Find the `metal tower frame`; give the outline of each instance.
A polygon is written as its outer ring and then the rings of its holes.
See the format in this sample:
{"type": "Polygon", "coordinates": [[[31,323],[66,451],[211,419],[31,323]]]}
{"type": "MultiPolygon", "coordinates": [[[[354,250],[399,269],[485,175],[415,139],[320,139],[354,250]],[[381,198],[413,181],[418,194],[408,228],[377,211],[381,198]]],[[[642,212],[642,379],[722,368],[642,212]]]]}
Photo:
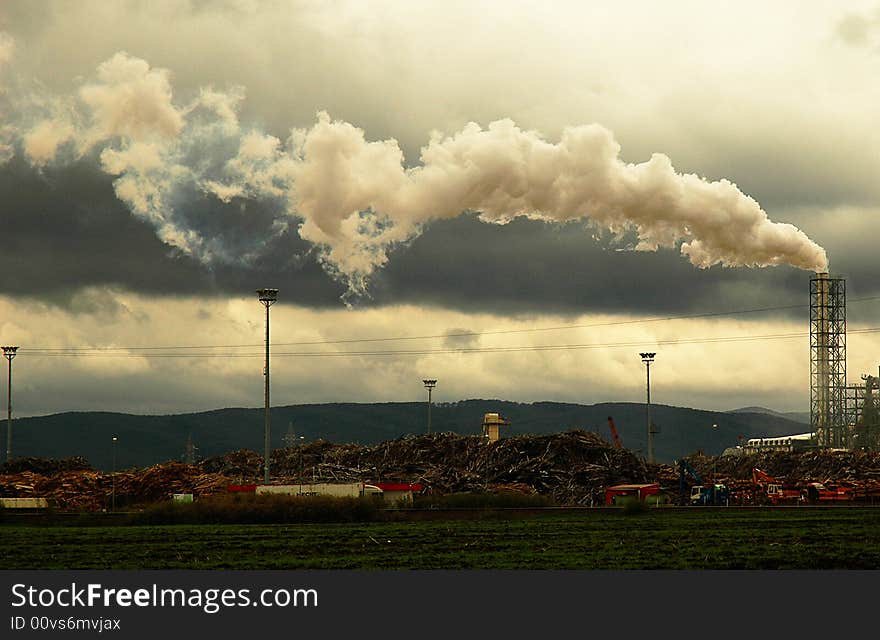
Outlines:
{"type": "Polygon", "coordinates": [[[863,384],[851,384],[846,387],[845,406],[850,436],[849,447],[857,449],[875,451],[880,450],[880,396],[880,377],[862,374],[863,384]]]}
{"type": "Polygon", "coordinates": [[[810,304],[811,390],[811,427],[816,436],[817,445],[822,448],[846,447],[848,438],[847,416],[845,409],[846,369],[846,284],[843,278],[832,278],[826,273],[818,273],[810,281],[811,300],[810,304]]]}

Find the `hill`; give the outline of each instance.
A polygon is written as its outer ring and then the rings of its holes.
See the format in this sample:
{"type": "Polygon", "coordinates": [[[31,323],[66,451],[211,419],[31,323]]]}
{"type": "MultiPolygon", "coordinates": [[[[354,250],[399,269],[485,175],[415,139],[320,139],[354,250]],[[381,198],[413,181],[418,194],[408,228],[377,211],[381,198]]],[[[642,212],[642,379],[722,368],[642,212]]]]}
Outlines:
{"type": "Polygon", "coordinates": [[[763,407],[753,406],[730,410],[729,413],[762,413],[777,416],[808,425],[811,423],[811,416],[809,412],[780,412],[763,407]]]}
{"type": "MultiPolygon", "coordinates": [[[[197,413],[155,416],[100,412],[73,412],[14,420],[14,455],[59,458],[85,456],[99,470],[113,467],[113,438],[116,434],[115,468],[120,469],[183,459],[188,437],[192,437],[198,460],[244,448],[263,452],[264,414],[262,408],[230,408],[197,413]]],[[[544,434],[557,433],[577,428],[597,433],[610,441],[607,417],[612,415],[625,448],[644,456],[646,452],[645,405],[637,403],[605,403],[590,405],[551,402],[519,403],[507,401],[474,399],[433,405],[432,431],[465,435],[480,433],[483,413],[499,412],[512,422],[505,435],[544,434]]],[[[281,448],[289,429],[308,442],[318,439],[340,443],[375,444],[410,434],[420,434],[426,431],[426,402],[400,402],[367,404],[347,403],[295,405],[272,408],[272,448],[281,448]]],[[[776,436],[803,432],[803,425],[773,414],[716,412],[652,404],[652,418],[660,432],[654,437],[656,461],[665,463],[699,450],[714,455],[737,443],[738,437],[776,436]]]]}

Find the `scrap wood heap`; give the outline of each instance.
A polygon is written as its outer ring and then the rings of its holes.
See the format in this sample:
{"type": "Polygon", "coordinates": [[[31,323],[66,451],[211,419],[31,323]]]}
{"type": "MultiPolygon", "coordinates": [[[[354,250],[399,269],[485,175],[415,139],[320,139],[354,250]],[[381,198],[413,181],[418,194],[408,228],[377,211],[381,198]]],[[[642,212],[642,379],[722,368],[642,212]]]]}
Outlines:
{"type": "MultiPolygon", "coordinates": [[[[323,482],[393,482],[420,483],[431,493],[512,491],[548,495],[558,504],[578,505],[603,504],[605,487],[616,484],[660,482],[660,486],[677,494],[680,473],[675,465],[650,465],[627,449],[616,449],[596,433],[575,430],[557,434],[511,436],[490,444],[483,437],[441,433],[404,437],[369,446],[318,441],[273,451],[270,466],[273,483],[323,482]]],[[[94,471],[82,457],[57,460],[24,457],[0,467],[0,497],[45,497],[62,509],[88,511],[108,508],[114,491],[117,507],[133,506],[167,499],[172,493],[191,493],[200,497],[226,492],[227,485],[261,483],[263,456],[250,450],[240,450],[192,464],[170,462],[143,469],[127,469],[114,474],[94,471]]],[[[760,491],[751,483],[752,468],[759,467],[782,482],[802,485],[809,482],[841,482],[857,488],[880,483],[880,453],[810,451],[806,452],[767,452],[758,454],[720,457],[693,455],[687,460],[707,482],[717,481],[728,485],[733,503],[751,504],[760,498],[760,491]]],[[[695,480],[687,477],[687,489],[695,480]]]]}
{"type": "MultiPolygon", "coordinates": [[[[752,469],[757,468],[763,470],[784,485],[796,487],[803,487],[812,482],[831,484],[840,484],[851,487],[857,491],[880,487],[880,452],[853,451],[810,450],[798,452],[769,451],[745,455],[723,456],[711,456],[696,454],[687,457],[687,461],[702,477],[705,483],[718,482],[729,486],[732,504],[752,504],[761,502],[766,498],[763,488],[755,486],[752,479],[752,469]]],[[[679,475],[677,467],[663,465],[658,476],[662,486],[677,487],[679,475]]],[[[696,483],[689,475],[685,479],[687,488],[696,483]]]]}
{"type": "MultiPolygon", "coordinates": [[[[275,482],[396,482],[419,483],[434,493],[477,492],[508,490],[549,495],[560,504],[599,504],[604,498],[604,487],[610,483],[647,481],[649,470],[644,462],[629,451],[615,448],[597,434],[580,430],[565,433],[509,437],[490,444],[481,437],[442,433],[403,437],[371,446],[341,445],[318,441],[273,452],[269,465],[275,482]]],[[[203,461],[202,467],[206,472],[231,473],[244,480],[259,481],[263,457],[251,452],[240,452],[203,461]]]]}
{"type": "Polygon", "coordinates": [[[204,473],[196,466],[173,462],[153,466],[146,469],[133,469],[111,473],[88,470],[77,470],[42,473],[30,471],[8,474],[0,474],[0,497],[44,497],[59,508],[67,510],[90,511],[105,509],[110,505],[114,495],[117,506],[144,504],[164,499],[174,493],[191,493],[202,496],[225,492],[229,479],[220,474],[204,473]]]}
{"type": "Polygon", "coordinates": [[[880,452],[856,451],[810,450],[801,452],[765,452],[747,455],[718,457],[697,455],[688,458],[689,463],[708,480],[714,473],[721,480],[750,481],[753,468],[761,469],[782,482],[793,484],[805,484],[811,482],[835,482],[842,483],[875,480],[880,481],[880,452]]]}

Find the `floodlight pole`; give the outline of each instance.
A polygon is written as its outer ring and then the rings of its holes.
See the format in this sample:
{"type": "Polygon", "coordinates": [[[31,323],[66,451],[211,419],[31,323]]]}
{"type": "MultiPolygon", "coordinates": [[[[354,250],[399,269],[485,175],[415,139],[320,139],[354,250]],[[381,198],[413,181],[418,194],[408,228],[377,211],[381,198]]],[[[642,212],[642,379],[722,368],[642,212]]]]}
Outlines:
{"type": "MultiPolygon", "coordinates": [[[[301,486],[304,481],[304,459],[303,454],[304,440],[304,436],[300,435],[299,438],[299,474],[298,479],[301,486]]],[[[302,489],[300,485],[300,493],[302,493],[302,489]]]]}
{"type": "Polygon", "coordinates": [[[12,461],[12,405],[11,401],[12,361],[16,354],[18,346],[2,346],[4,356],[8,359],[8,380],[7,397],[8,401],[7,408],[7,429],[6,452],[6,462],[12,461]]]}
{"type": "MultiPolygon", "coordinates": [[[[713,456],[713,484],[717,482],[717,456],[713,456]]],[[[713,440],[716,435],[718,427],[717,423],[713,423],[712,427],[713,431],[713,440]]]]}
{"type": "Polygon", "coordinates": [[[278,289],[273,289],[264,288],[257,290],[260,302],[266,307],[266,329],[265,338],[266,344],[264,369],[265,387],[265,419],[264,442],[264,483],[269,484],[270,464],[270,373],[269,358],[270,352],[269,307],[277,301],[278,289]]]}
{"type": "Polygon", "coordinates": [[[111,458],[112,456],[111,475],[111,483],[112,487],[111,494],[111,511],[115,511],[115,483],[116,461],[116,444],[118,439],[117,436],[112,436],[112,451],[111,458]]]}
{"type": "Polygon", "coordinates": [[[427,433],[430,434],[431,432],[431,410],[432,400],[431,402],[432,389],[436,386],[437,380],[435,379],[424,379],[423,383],[428,392],[427,420],[427,433]]]}
{"type": "Polygon", "coordinates": [[[648,463],[654,463],[653,432],[650,413],[651,402],[650,397],[650,364],[652,363],[656,353],[639,353],[646,366],[646,411],[647,433],[647,459],[648,463]]]}

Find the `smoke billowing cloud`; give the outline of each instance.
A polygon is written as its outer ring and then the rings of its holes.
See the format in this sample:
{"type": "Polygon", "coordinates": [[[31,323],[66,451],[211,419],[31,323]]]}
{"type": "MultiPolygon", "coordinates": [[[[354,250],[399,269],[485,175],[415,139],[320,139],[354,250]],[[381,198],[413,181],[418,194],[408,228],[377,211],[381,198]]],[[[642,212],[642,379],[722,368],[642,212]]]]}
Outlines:
{"type": "MultiPolygon", "coordinates": [[[[567,127],[555,143],[504,118],[483,127],[472,122],[453,134],[432,133],[415,166],[408,166],[396,139],[370,141],[362,129],[320,111],[312,127],[292,130],[285,140],[240,123],[238,115],[244,89],[206,87],[186,104],[174,102],[171,71],[151,67],[145,60],[120,52],[103,62],[73,96],[6,98],[13,133],[11,146],[38,168],[93,156],[114,180],[115,193],[134,215],[150,223],[162,241],[207,264],[249,262],[262,254],[271,240],[292,227],[302,238],[318,247],[324,268],[347,285],[351,294],[366,293],[371,276],[387,262],[394,247],[413,241],[430,223],[476,211],[483,222],[505,224],[520,216],[555,224],[576,221],[620,235],[636,232],[636,250],[676,249],[695,266],[759,267],[784,264],[810,270],[827,270],[825,251],[792,225],[772,222],[758,204],[727,180],[709,181],[694,174],[678,174],[667,156],[657,153],[642,163],[624,163],[612,132],[598,124],[567,127]],[[214,216],[192,203],[201,198],[239,204],[240,220],[214,216]],[[248,203],[257,201],[274,213],[257,224],[248,219],[248,203]]],[[[0,38],[0,64],[12,57],[13,41],[0,38]]]]}

